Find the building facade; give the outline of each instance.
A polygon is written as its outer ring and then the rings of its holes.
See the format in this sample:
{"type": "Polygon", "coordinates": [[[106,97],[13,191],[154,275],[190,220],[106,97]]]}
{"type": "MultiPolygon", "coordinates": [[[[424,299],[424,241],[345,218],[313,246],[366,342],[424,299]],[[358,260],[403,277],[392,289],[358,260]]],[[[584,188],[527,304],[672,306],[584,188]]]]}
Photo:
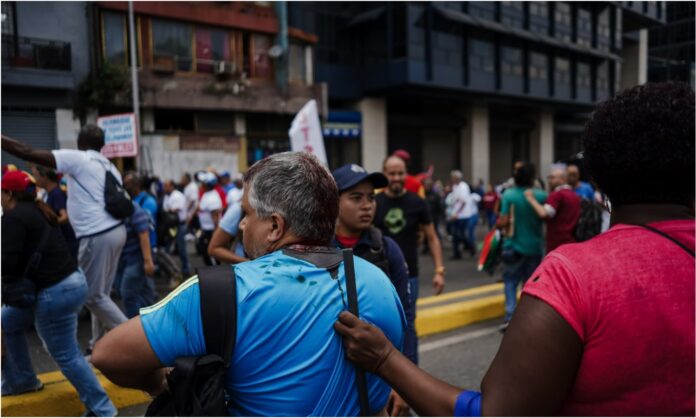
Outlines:
{"type": "Polygon", "coordinates": [[[696,22],[696,4],[692,2],[675,1],[666,3],[666,25],[651,29],[649,35],[649,60],[648,77],[649,81],[665,81],[670,80],[687,82],[693,89],[695,84],[694,65],[695,60],[696,38],[695,30],[696,22]]]}
{"type": "Polygon", "coordinates": [[[593,105],[624,87],[645,82],[647,73],[647,28],[664,21],[664,4],[657,2],[504,2],[459,2],[359,3],[297,2],[289,4],[289,24],[317,35],[315,79],[329,84],[329,125],[334,111],[356,113],[361,123],[360,137],[356,139],[345,136],[325,139],[335,167],[356,155],[368,170],[379,170],[384,156],[399,148],[407,149],[413,157],[411,171],[421,171],[433,164],[436,178],[445,179],[452,168],[461,168],[470,181],[499,182],[509,177],[513,161],[528,160],[536,163],[544,176],[553,161],[568,158],[580,150],[580,133],[593,105]]]}

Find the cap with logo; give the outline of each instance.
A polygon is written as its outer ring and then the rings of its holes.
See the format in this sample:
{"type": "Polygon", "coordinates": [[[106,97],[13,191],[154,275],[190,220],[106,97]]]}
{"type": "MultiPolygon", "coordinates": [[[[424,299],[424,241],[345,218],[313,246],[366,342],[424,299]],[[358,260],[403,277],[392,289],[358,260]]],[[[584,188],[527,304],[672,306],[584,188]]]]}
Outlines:
{"type": "Polygon", "coordinates": [[[27,173],[23,171],[17,170],[12,171],[7,171],[2,177],[0,183],[0,187],[2,190],[13,191],[25,191],[31,188],[35,188],[35,182],[33,178],[27,173]]]}
{"type": "Polygon", "coordinates": [[[382,188],[388,186],[388,180],[382,173],[378,172],[369,173],[362,167],[356,164],[347,164],[333,171],[332,174],[338,187],[339,192],[345,191],[366,180],[371,182],[374,188],[382,188]]]}

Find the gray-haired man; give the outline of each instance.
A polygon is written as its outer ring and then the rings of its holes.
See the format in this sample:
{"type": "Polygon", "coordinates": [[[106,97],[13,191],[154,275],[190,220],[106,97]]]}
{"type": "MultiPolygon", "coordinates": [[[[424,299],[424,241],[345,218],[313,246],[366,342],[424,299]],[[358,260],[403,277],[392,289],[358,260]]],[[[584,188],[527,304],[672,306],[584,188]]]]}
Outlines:
{"type": "MultiPolygon", "coordinates": [[[[237,283],[237,341],[231,367],[226,380],[230,415],[355,416],[359,413],[358,395],[354,385],[354,369],[345,356],[341,341],[332,327],[337,317],[347,306],[345,277],[339,250],[328,247],[333,237],[338,211],[338,191],[331,174],[309,153],[281,153],[265,158],[251,167],[245,176],[242,206],[245,216],[241,223],[245,251],[252,260],[233,266],[237,283]]],[[[141,315],[112,331],[96,346],[92,361],[110,380],[119,385],[142,389],[154,394],[164,390],[164,367],[172,366],[176,357],[206,354],[201,322],[198,278],[194,276],[184,283],[161,303],[141,310],[141,315]]],[[[355,264],[357,290],[361,316],[381,328],[391,341],[400,347],[407,322],[397,294],[387,276],[377,266],[356,257],[355,264]]],[[[387,403],[391,388],[375,376],[367,374],[370,411],[382,411],[387,403]]]]}

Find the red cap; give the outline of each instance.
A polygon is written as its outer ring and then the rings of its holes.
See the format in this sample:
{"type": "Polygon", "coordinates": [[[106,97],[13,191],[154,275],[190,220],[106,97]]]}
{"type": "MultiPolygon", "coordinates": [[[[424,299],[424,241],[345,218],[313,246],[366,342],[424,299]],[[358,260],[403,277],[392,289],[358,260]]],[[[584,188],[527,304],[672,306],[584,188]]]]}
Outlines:
{"type": "Polygon", "coordinates": [[[0,188],[3,190],[16,191],[23,191],[27,190],[30,186],[34,186],[35,184],[31,177],[25,172],[18,170],[6,172],[2,177],[0,184],[0,188]]]}
{"type": "Polygon", "coordinates": [[[397,149],[399,150],[394,151],[392,155],[400,158],[407,162],[411,159],[411,157],[409,153],[405,150],[401,149],[397,149]]]}

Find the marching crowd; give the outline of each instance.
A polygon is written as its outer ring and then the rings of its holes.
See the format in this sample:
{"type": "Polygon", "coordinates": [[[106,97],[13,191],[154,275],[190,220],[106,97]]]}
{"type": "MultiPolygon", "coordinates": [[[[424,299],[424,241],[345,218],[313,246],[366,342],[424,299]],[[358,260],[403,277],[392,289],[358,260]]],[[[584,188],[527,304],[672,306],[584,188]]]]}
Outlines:
{"type": "Polygon", "coordinates": [[[201,319],[201,296],[186,246],[191,240],[206,265],[232,265],[237,295],[236,345],[224,385],[231,415],[358,415],[359,405],[352,362],[366,371],[369,412],[403,416],[412,408],[421,415],[578,415],[694,414],[694,158],[694,94],[686,85],[667,83],[637,87],[599,105],[586,128],[584,159],[554,165],[544,182],[531,162],[515,162],[511,178],[499,185],[466,183],[460,170],[451,171],[448,185],[431,178],[433,173],[409,174],[410,155],[402,149],[385,158],[381,172],[370,172],[353,163],[329,172],[314,157],[303,153],[277,153],[254,164],[243,177],[209,169],[183,175],[179,181],[120,171],[98,151],[104,146],[104,131],[88,124],[79,132],[77,150],[38,150],[3,135],[2,149],[35,165],[29,173],[4,165],[2,176],[3,336],[2,395],[12,395],[43,389],[31,365],[25,332],[33,323],[51,356],[77,391],[89,415],[112,416],[118,412],[90,368],[89,361],[115,383],[157,394],[168,391],[166,373],[179,357],[205,355],[207,337],[201,319]],[[434,294],[443,292],[447,272],[443,262],[442,238],[451,241],[452,261],[479,254],[475,228],[484,223],[503,238],[501,255],[505,293],[505,333],[500,349],[478,391],[452,387],[419,369],[415,318],[420,274],[431,274],[434,294]],[[360,318],[346,312],[346,269],[335,254],[342,248],[354,249],[360,318]],[[83,305],[91,312],[92,336],[88,347],[81,351],[76,336],[78,314],[83,305]],[[155,277],[170,279],[177,289],[158,302],[155,277]],[[420,272],[418,261],[420,251],[433,257],[433,272],[420,272]]]}

